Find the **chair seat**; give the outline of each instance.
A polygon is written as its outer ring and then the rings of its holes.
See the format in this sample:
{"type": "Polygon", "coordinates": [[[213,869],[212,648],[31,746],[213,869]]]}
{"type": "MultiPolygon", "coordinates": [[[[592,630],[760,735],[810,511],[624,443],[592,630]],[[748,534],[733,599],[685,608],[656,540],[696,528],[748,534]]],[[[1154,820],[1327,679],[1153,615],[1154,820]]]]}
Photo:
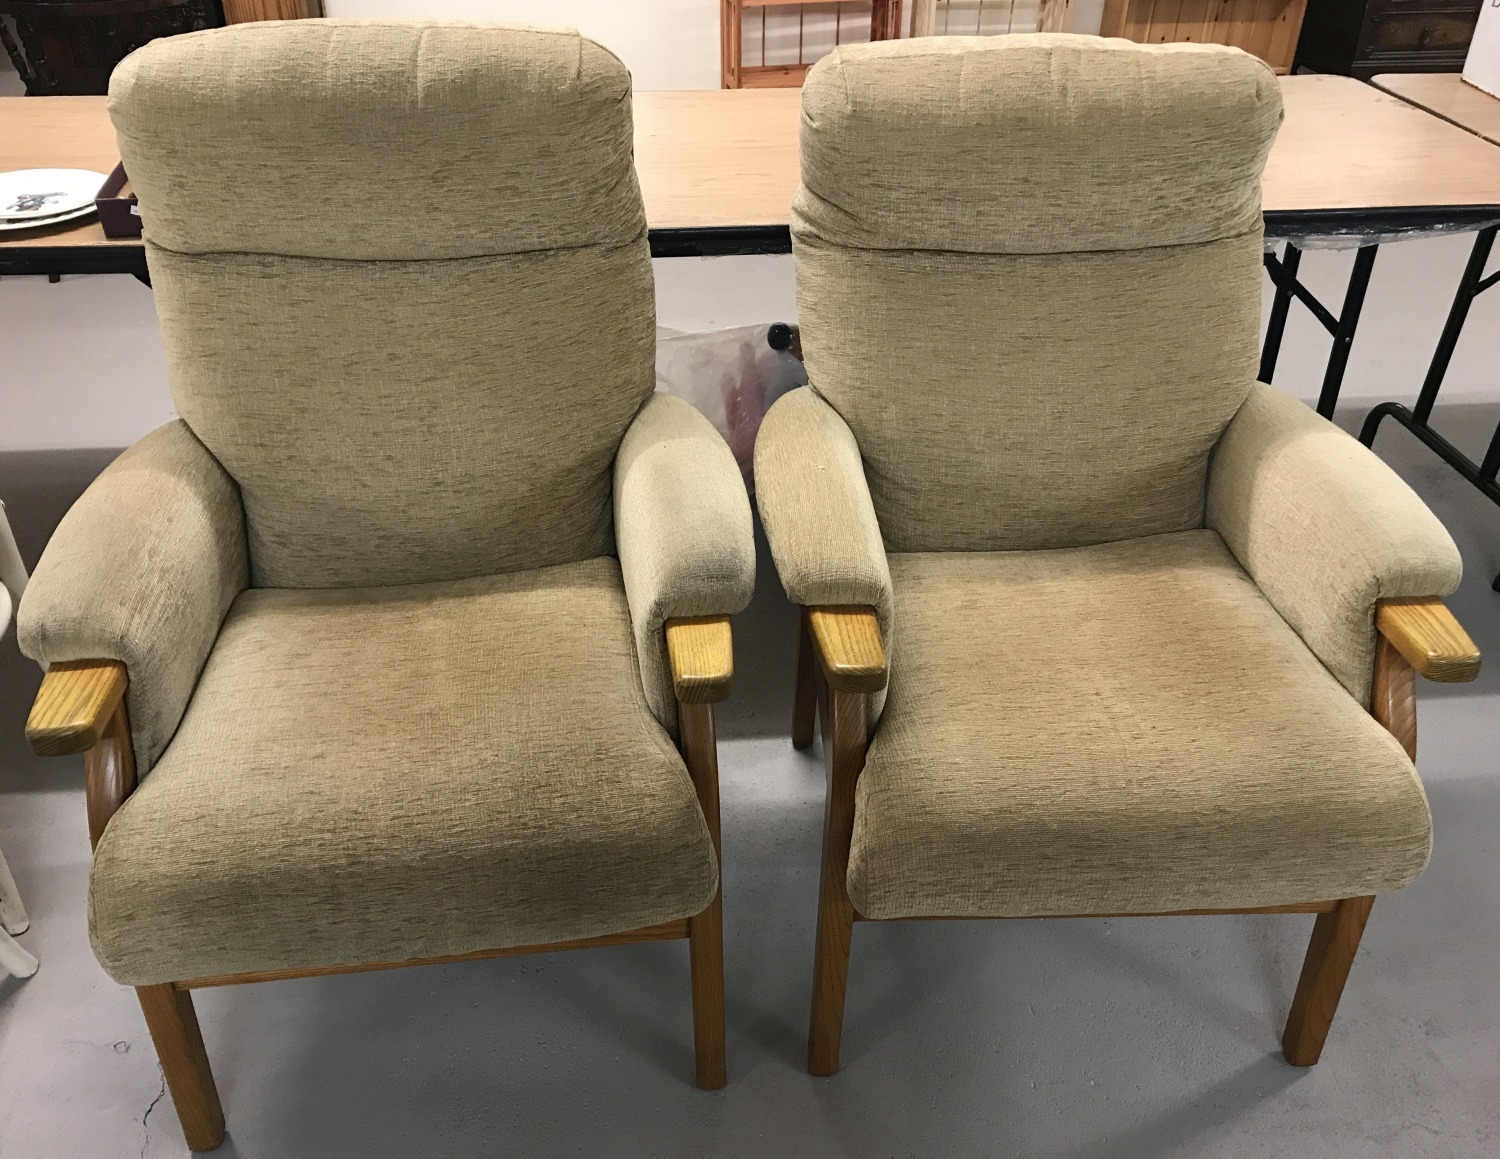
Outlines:
{"type": "Polygon", "coordinates": [[[397,960],[584,938],[691,916],[710,904],[718,880],[712,846],[685,764],[644,701],[618,564],[611,558],[534,571],[454,582],[362,590],[250,590],[233,604],[183,721],[163,757],[109,824],[96,852],[91,879],[91,936],[100,961],[117,980],[137,986],[216,974],[397,960]]]}
{"type": "Polygon", "coordinates": [[[1074,549],[1031,552],[891,555],[896,608],[889,694],[859,783],[848,885],[856,909],[871,918],[935,915],[1018,916],[1269,906],[1378,893],[1405,885],[1426,866],[1431,820],[1415,770],[1395,740],[1334,679],[1258,591],[1214,531],[1200,530],[1074,549]]]}

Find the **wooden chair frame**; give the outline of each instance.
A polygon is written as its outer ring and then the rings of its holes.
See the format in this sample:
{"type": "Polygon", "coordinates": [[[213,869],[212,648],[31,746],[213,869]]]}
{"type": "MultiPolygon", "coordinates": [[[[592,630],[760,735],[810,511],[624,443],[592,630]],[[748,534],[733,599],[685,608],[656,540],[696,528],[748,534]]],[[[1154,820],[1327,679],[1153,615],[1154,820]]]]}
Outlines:
{"type": "MultiPolygon", "coordinates": [[[[706,909],[690,918],[568,942],[497,948],[456,955],[201,977],[135,988],[189,1147],[196,1151],[213,1150],[223,1142],[226,1122],[190,994],[193,989],[656,941],[688,940],[698,1087],[715,1090],[726,1083],[721,889],[706,909]]],[[[124,696],[128,681],[125,665],[111,659],[53,664],[43,682],[27,723],[27,738],[39,756],[84,753],[90,843],[96,846],[112,816],[136,788],[137,778],[124,696]]],[[[732,639],[728,616],[669,620],[665,633],[678,709],[679,748],[690,773],[713,842],[716,861],[720,859],[719,786],[713,705],[729,695],[733,678],[732,639]]]]}
{"type": "MultiPolygon", "coordinates": [[[[855,786],[863,769],[870,733],[870,695],[886,686],[887,665],[875,612],[866,607],[815,607],[804,609],[799,645],[792,733],[796,748],[810,746],[820,716],[828,781],[808,1049],[808,1071],[825,1077],[838,1071],[848,969],[854,923],[867,920],[855,910],[847,892],[847,873],[855,811],[855,786]]],[[[1416,753],[1415,674],[1446,683],[1473,680],[1479,671],[1480,653],[1440,599],[1393,599],[1379,602],[1374,616],[1377,635],[1371,714],[1397,738],[1413,761],[1416,753]]],[[[1257,913],[1314,913],[1317,919],[1282,1039],[1284,1057],[1295,1066],[1311,1066],[1318,1061],[1374,900],[1365,896],[1247,909],[1185,909],[1163,914],[1061,914],[1042,917],[1106,917],[1257,913]]]]}

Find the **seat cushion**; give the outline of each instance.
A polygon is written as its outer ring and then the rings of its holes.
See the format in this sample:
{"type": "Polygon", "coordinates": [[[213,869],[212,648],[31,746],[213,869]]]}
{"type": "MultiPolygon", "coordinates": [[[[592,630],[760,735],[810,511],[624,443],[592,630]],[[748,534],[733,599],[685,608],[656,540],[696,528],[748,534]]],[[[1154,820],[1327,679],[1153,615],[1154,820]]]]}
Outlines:
{"type": "Polygon", "coordinates": [[[643,699],[618,565],[610,558],[536,571],[446,583],[366,590],[250,590],[234,603],[181,725],[159,763],[110,822],[96,851],[91,880],[91,934],[97,956],[115,979],[133,986],[214,974],[385,961],[583,938],[689,916],[709,905],[718,881],[712,845],[684,763],[643,699]]]}
{"type": "Polygon", "coordinates": [[[1384,892],[1408,884],[1426,865],[1430,847],[1430,814],[1414,768],[1395,740],[1358,705],[1270,606],[1212,530],[1199,530],[1083,548],[1038,552],[892,555],[896,611],[889,696],[859,782],[848,888],[857,910],[873,919],[926,915],[1016,916],[1269,906],[1384,892]]]}

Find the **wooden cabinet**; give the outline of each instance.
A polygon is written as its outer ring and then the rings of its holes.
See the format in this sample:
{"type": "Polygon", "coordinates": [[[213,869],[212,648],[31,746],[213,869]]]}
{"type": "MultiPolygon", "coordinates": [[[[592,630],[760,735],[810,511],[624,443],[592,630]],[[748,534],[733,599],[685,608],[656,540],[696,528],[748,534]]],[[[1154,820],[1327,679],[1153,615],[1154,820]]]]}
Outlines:
{"type": "Polygon", "coordinates": [[[1296,64],[1315,71],[1345,74],[1366,80],[1377,73],[1402,72],[1460,72],[1483,0],[1312,0],[1308,7],[1296,53],[1296,64]]]}

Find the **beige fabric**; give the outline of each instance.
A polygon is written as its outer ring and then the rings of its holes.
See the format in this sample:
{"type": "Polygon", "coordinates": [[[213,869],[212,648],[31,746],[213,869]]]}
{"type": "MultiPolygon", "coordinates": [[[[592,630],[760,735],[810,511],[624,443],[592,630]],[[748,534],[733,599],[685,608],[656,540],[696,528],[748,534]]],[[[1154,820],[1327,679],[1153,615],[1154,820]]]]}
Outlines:
{"type": "Polygon", "coordinates": [[[755,452],[756,500],[783,587],[792,602],[806,606],[853,605],[873,607],[889,643],[892,608],[891,581],[886,555],[856,442],[839,413],[809,389],[802,388],[781,397],[768,412],[758,434],[755,452]]]}
{"type": "Polygon", "coordinates": [[[26,589],[18,615],[18,640],[25,654],[42,663],[88,659],[114,659],[125,663],[129,677],[127,704],[139,773],[149,771],[174,734],[229,605],[247,584],[244,520],[235,484],[181,421],[174,421],[149,434],[106,468],[65,516],[47,546],[26,589]]]}
{"type": "Polygon", "coordinates": [[[1106,254],[976,255],[843,249],[801,236],[796,241],[797,298],[810,383],[844,418],[858,443],[886,547],[891,551],[998,550],[1071,546],[1201,526],[1208,455],[1254,381],[1258,356],[1261,248],[1259,232],[1217,243],[1106,254]]]}
{"type": "Polygon", "coordinates": [[[1259,177],[1282,111],[1279,84],[1268,66],[1238,49],[1198,45],[1143,46],[1089,36],[1045,34],[996,37],[943,37],[838,47],[810,70],[803,90],[802,187],[794,204],[797,229],[839,244],[858,248],[1014,253],[1133,249],[1211,241],[1257,231],[1261,226],[1259,177]]]}
{"type": "Polygon", "coordinates": [[[1202,530],[1102,546],[1051,552],[893,555],[897,654],[887,704],[860,781],[848,885],[856,907],[867,916],[968,915],[1012,916],[1272,905],[1383,892],[1409,883],[1427,862],[1431,821],[1416,773],[1396,742],[1346,693],[1267,602],[1212,531],[1202,530]]]}
{"type": "Polygon", "coordinates": [[[243,488],[254,582],[259,586],[330,587],[424,582],[520,570],[596,557],[610,551],[610,471],[623,431],[654,388],[654,300],[643,213],[632,171],[628,73],[612,56],[576,36],[487,26],[302,21],[273,26],[244,26],[155,42],[116,71],[111,104],[127,167],[139,191],[173,397],[179,413],[243,488]]]}
{"type": "Polygon", "coordinates": [[[650,263],[643,243],[622,248],[595,247],[508,258],[362,264],[249,255],[194,257],[152,252],[155,290],[177,408],[243,487],[256,584],[262,586],[341,586],[425,582],[570,562],[610,551],[610,470],[625,428],[654,388],[654,303],[650,263]]]}
{"type": "Polygon", "coordinates": [[[859,446],[885,545],[890,551],[1005,550],[1071,546],[1201,527],[1208,452],[1248,392],[1257,365],[1261,270],[1260,171],[1280,118],[1279,88],[1267,66],[1237,50],[1199,46],[1153,47],[1050,34],[996,38],[920,40],[841,48],[811,71],[803,96],[802,180],[792,219],[799,315],[810,385],[845,419],[859,446]]]}
{"type": "Polygon", "coordinates": [[[645,229],[633,165],[629,74],[607,50],[573,32],[445,22],[320,20],[245,24],[157,40],[129,56],[111,75],[110,111],[149,239],[160,247],[186,253],[242,252],[369,260],[466,257],[622,243],[645,229]]]}
{"type": "Polygon", "coordinates": [[[1264,594],[1357,700],[1369,704],[1376,634],[1373,623],[1374,604],[1381,598],[1447,596],[1459,586],[1463,564],[1451,536],[1418,496],[1371,451],[1290,395],[1258,383],[1225,433],[1215,454],[1208,491],[1207,522],[1219,533],[1264,594]]]}
{"type": "Polygon", "coordinates": [[[647,701],[658,721],[675,730],[676,704],[665,646],[664,625],[670,618],[732,614],[747,606],[755,585],[755,553],[753,523],[743,478],[731,452],[712,424],[686,401],[657,393],[635,418],[621,445],[613,474],[616,541],[647,701]]]}
{"type": "Polygon", "coordinates": [[[154,772],[112,819],[97,850],[91,880],[91,930],[94,949],[112,977],[131,985],[216,973],[390,960],[586,937],[691,915],[709,904],[717,883],[712,846],[684,765],[642,698],[618,565],[604,558],[542,571],[424,586],[343,592],[250,590],[235,603],[177,736],[154,772]]]}

